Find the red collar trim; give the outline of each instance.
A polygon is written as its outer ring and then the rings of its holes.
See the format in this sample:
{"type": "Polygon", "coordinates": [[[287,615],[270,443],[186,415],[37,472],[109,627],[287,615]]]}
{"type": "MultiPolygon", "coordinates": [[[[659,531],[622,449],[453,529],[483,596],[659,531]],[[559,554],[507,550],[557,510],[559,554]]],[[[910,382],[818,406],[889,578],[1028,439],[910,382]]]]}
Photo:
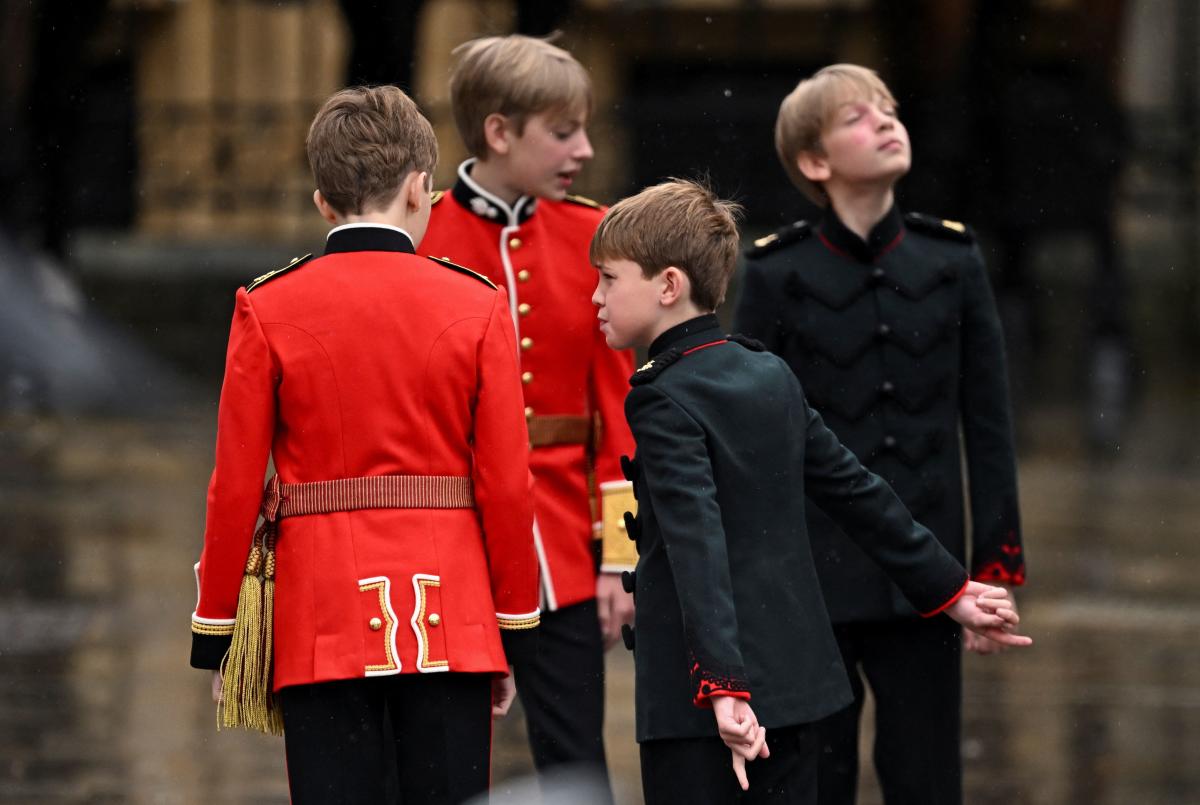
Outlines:
{"type": "Polygon", "coordinates": [[[684,351],[681,355],[685,356],[697,351],[721,344],[728,343],[728,339],[723,339],[699,345],[684,351]]]}

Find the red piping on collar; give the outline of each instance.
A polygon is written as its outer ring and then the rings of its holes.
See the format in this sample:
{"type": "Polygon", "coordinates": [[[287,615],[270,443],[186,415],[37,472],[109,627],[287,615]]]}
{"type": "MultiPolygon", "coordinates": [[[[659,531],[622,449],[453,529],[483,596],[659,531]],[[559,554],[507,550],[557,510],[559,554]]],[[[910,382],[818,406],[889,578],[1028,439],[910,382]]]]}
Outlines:
{"type": "Polygon", "coordinates": [[[825,246],[836,254],[837,254],[848,259],[854,259],[848,253],[836,246],[825,236],[823,232],[818,232],[818,237],[825,246]]]}
{"type": "Polygon", "coordinates": [[[683,352],[682,355],[685,356],[700,350],[725,343],[728,343],[728,338],[719,340],[703,344],[689,349],[683,352]]]}
{"type": "Polygon", "coordinates": [[[877,261],[897,246],[903,239],[905,235],[905,230],[901,229],[889,244],[884,247],[874,258],[877,261]]]}

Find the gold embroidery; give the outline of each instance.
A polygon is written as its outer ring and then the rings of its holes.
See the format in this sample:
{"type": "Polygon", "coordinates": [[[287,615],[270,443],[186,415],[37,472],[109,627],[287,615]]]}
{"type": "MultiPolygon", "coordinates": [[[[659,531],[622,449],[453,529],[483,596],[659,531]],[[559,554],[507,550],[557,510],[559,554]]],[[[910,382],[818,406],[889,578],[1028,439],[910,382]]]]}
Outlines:
{"type": "Polygon", "coordinates": [[[510,618],[497,616],[498,627],[503,630],[521,630],[535,628],[540,624],[540,614],[523,618],[510,618]]]}
{"type": "Polygon", "coordinates": [[[393,671],[399,669],[392,648],[392,637],[394,633],[395,622],[391,616],[389,604],[386,597],[388,584],[386,578],[381,580],[359,585],[360,592],[377,591],[378,595],[379,605],[385,628],[383,632],[383,641],[387,664],[365,665],[366,672],[381,671],[393,671]]]}
{"type": "Polygon", "coordinates": [[[234,623],[222,624],[215,624],[201,623],[193,620],[191,624],[191,631],[195,634],[213,636],[227,636],[232,635],[234,628],[234,623]]]}
{"type": "Polygon", "coordinates": [[[417,667],[422,669],[449,666],[448,660],[442,660],[430,661],[429,656],[429,638],[426,623],[427,588],[431,587],[440,588],[440,579],[415,577],[419,594],[417,603],[418,609],[414,623],[420,631],[420,655],[417,667]]]}

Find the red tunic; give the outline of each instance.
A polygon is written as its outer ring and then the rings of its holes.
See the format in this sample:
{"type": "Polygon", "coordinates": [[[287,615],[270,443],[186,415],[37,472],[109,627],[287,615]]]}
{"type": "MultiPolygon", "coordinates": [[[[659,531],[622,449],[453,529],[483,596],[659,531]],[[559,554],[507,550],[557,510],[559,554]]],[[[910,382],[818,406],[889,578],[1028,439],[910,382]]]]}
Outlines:
{"type": "Polygon", "coordinates": [[[633,368],[632,353],[610,350],[599,328],[591,300],[598,276],[588,260],[589,243],[603,215],[602,207],[575,197],[561,202],[523,197],[511,208],[469,179],[470,160],[459,168],[459,179],[451,193],[436,194],[430,223],[420,251],[471,267],[508,290],[508,299],[520,346],[520,366],[527,417],[575,415],[599,419],[599,439],[592,457],[586,444],[560,444],[533,448],[530,461],[535,480],[535,533],[544,594],[543,605],[552,610],[595,597],[592,496],[600,500],[599,484],[623,480],[619,456],[634,453],[634,444],[624,417],[623,406],[633,368]],[[589,461],[594,460],[594,487],[588,490],[589,461]]]}
{"type": "Polygon", "coordinates": [[[274,624],[275,652],[274,687],[384,674],[442,671],[503,673],[508,668],[500,630],[527,628],[537,622],[538,593],[525,423],[506,293],[482,279],[415,255],[408,236],[395,228],[351,225],[331,231],[325,255],[238,291],[219,411],[216,462],[209,489],[204,549],[197,567],[199,598],[193,621],[193,665],[215,668],[227,647],[247,553],[258,513],[269,455],[282,482],[297,483],[383,475],[467,476],[474,486],[475,508],[371,509],[285,518],[279,524],[274,624]]]}

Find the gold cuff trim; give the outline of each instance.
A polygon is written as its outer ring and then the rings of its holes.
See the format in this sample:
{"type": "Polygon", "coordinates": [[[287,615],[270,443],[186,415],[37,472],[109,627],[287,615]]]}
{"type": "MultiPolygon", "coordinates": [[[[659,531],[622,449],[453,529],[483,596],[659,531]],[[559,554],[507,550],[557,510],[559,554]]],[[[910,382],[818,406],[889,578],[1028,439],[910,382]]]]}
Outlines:
{"type": "Polygon", "coordinates": [[[631,568],[637,564],[638,556],[635,542],[629,538],[625,518],[625,512],[637,513],[637,502],[634,496],[632,483],[627,481],[601,483],[602,545],[602,568],[631,568]]]}
{"type": "Polygon", "coordinates": [[[199,623],[193,620],[191,623],[191,630],[193,634],[209,636],[232,636],[234,629],[234,623],[222,624],[215,624],[199,623]]]}
{"type": "Polygon", "coordinates": [[[531,617],[521,618],[511,618],[497,617],[498,627],[503,630],[522,630],[536,628],[540,623],[540,614],[531,617]]]}

